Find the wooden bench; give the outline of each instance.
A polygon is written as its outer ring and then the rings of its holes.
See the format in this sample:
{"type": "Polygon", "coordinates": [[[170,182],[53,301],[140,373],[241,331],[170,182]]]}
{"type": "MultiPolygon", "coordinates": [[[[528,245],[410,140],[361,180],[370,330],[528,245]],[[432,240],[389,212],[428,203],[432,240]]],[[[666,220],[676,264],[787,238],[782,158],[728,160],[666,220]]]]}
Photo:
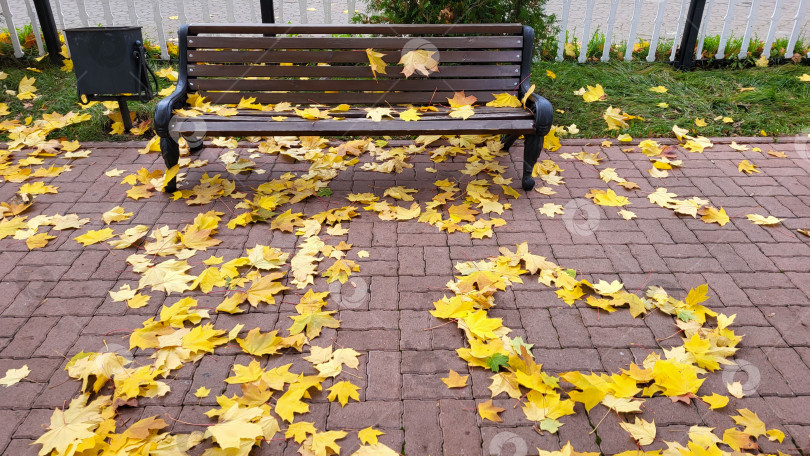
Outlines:
{"type": "MultiPolygon", "coordinates": [[[[544,137],[550,130],[553,116],[552,106],[545,98],[533,93],[526,103],[527,109],[483,106],[498,93],[509,92],[521,99],[529,89],[534,33],[532,28],[518,24],[387,25],[190,24],[179,29],[179,73],[176,90],[158,104],[155,114],[155,130],[161,138],[162,155],[167,167],[175,166],[179,158],[177,139],[183,134],[193,150],[202,146],[202,136],[270,136],[293,135],[350,136],[401,136],[431,134],[503,134],[504,147],[508,149],[521,134],[525,136],[522,188],[529,190],[535,185],[530,173],[541,151],[544,137]],[[241,109],[236,116],[223,117],[208,114],[187,120],[175,115],[173,110],[184,107],[188,94],[199,92],[214,104],[237,104],[242,98],[255,97],[257,103],[272,104],[287,102],[301,106],[351,104],[351,110],[338,114],[345,119],[308,120],[291,114],[283,121],[270,120],[276,113],[241,109]],[[360,107],[384,106],[404,110],[400,105],[424,106],[430,104],[440,107],[439,112],[425,112],[419,121],[405,121],[398,118],[373,122],[360,107]],[[398,62],[404,53],[415,48],[438,52],[432,57],[439,61],[438,70],[426,77],[416,72],[406,79],[398,62]],[[474,115],[466,120],[449,117],[446,99],[461,91],[477,97],[474,115]],[[384,74],[373,75],[366,51],[369,47],[386,55],[382,58],[389,65],[384,74]]],[[[173,192],[177,187],[173,180],[165,189],[173,192]]]]}

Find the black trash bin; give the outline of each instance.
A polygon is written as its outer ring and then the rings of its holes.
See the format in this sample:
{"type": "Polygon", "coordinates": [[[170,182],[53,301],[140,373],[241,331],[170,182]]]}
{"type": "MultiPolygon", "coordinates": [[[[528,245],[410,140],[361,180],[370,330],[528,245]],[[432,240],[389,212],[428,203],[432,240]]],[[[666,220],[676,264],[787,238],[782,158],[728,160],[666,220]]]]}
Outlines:
{"type": "Polygon", "coordinates": [[[64,30],[77,82],[77,91],[80,101],[118,100],[124,124],[129,124],[129,115],[126,103],[127,98],[145,102],[153,98],[158,82],[146,63],[146,57],[142,38],[141,27],[125,26],[123,27],[92,27],[68,29],[64,30]],[[154,90],[150,81],[150,75],[154,83],[154,90]]]}

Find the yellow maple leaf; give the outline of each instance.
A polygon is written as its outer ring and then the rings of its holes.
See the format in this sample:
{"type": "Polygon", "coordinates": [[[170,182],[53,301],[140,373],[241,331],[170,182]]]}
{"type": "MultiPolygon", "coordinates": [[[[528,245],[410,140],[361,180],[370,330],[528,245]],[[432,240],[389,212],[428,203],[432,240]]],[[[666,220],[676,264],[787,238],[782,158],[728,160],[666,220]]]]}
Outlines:
{"type": "Polygon", "coordinates": [[[546,70],[546,76],[552,79],[556,79],[556,74],[550,70],[546,70]]]}
{"type": "Polygon", "coordinates": [[[378,445],[378,436],[386,434],[384,432],[377,430],[372,427],[368,427],[358,431],[358,438],[362,444],[374,445],[378,445]]]}
{"type": "Polygon", "coordinates": [[[43,184],[42,182],[36,182],[32,183],[26,183],[21,186],[18,193],[25,195],[30,195],[51,193],[52,194],[58,193],[58,187],[43,184]]]}
{"type": "Polygon", "coordinates": [[[26,240],[26,245],[30,251],[31,250],[45,247],[48,244],[49,240],[56,238],[46,233],[38,233],[30,236],[26,240]]]}
{"type": "Polygon", "coordinates": [[[797,77],[800,81],[805,82],[810,82],[810,74],[805,73],[805,74],[802,75],[797,77]]]}
{"type": "Polygon", "coordinates": [[[731,428],[724,431],[722,441],[738,452],[747,449],[757,449],[758,445],[751,440],[751,436],[735,428],[731,428]]]}
{"type": "Polygon", "coordinates": [[[321,274],[327,278],[327,283],[331,283],[337,280],[342,284],[346,282],[351,275],[352,272],[357,272],[360,270],[359,266],[354,261],[346,259],[338,259],[325,271],[321,274]]]}
{"type": "Polygon", "coordinates": [[[555,214],[564,214],[564,210],[562,205],[557,204],[553,203],[545,203],[542,207],[537,209],[538,212],[549,217],[554,218],[555,214]]]}
{"type": "Polygon", "coordinates": [[[414,108],[410,108],[406,110],[399,113],[399,117],[404,121],[416,121],[420,120],[421,116],[420,116],[418,111],[414,108]]]}
{"type": "Polygon", "coordinates": [[[376,51],[371,48],[367,48],[366,52],[370,65],[373,74],[376,81],[378,71],[380,74],[386,74],[386,62],[381,58],[387,55],[376,51]]]}
{"type": "Polygon", "coordinates": [[[772,226],[780,223],[783,220],[773,216],[767,216],[767,217],[757,214],[747,214],[746,216],[749,220],[755,224],[760,225],[772,226]]]}
{"type": "Polygon", "coordinates": [[[493,94],[494,99],[486,104],[486,106],[495,107],[521,107],[522,105],[519,99],[515,96],[511,94],[505,92],[503,93],[493,94]]]}
{"type": "Polygon", "coordinates": [[[102,214],[102,220],[107,224],[128,220],[133,214],[132,212],[126,213],[124,208],[120,206],[117,206],[113,208],[102,214]]]}
{"type": "Polygon", "coordinates": [[[127,307],[135,309],[140,308],[148,305],[150,299],[150,295],[144,295],[139,293],[134,295],[131,299],[127,300],[127,307]]]}
{"type": "Polygon", "coordinates": [[[339,403],[344,406],[348,403],[349,399],[353,399],[359,402],[359,387],[348,381],[341,381],[336,383],[327,390],[331,392],[330,393],[327,398],[333,402],[337,398],[339,403]]]}
{"type": "Polygon", "coordinates": [[[100,396],[88,404],[89,394],[85,393],[71,401],[67,409],[55,409],[51,417],[48,431],[38,438],[35,443],[43,445],[38,454],[44,455],[53,453],[60,454],[69,454],[70,447],[74,450],[86,439],[90,439],[96,436],[94,431],[106,420],[112,416],[110,396],[100,396]]]}
{"type": "Polygon", "coordinates": [[[707,223],[716,223],[721,226],[723,226],[730,221],[730,219],[723,208],[718,209],[714,207],[710,206],[706,206],[698,211],[698,214],[701,215],[701,220],[707,223]]]}
{"type": "Polygon", "coordinates": [[[590,103],[606,99],[606,94],[600,83],[595,86],[588,85],[587,90],[581,89],[579,94],[583,97],[583,99],[586,103],[590,103]]]}
{"type": "Polygon", "coordinates": [[[99,230],[91,230],[84,234],[76,237],[75,240],[85,246],[94,244],[105,241],[111,238],[115,235],[112,229],[108,228],[106,228],[99,230]]]}
{"type": "Polygon", "coordinates": [[[462,376],[455,371],[451,369],[449,372],[448,377],[444,378],[441,378],[442,382],[446,384],[448,388],[461,388],[467,386],[469,375],[462,376]]]}
{"type": "Polygon", "coordinates": [[[738,171],[743,172],[747,174],[757,173],[761,173],[761,171],[757,169],[757,166],[751,163],[747,160],[742,160],[738,165],[738,171]]]}
{"type": "Polygon", "coordinates": [[[438,62],[431,57],[437,52],[421,49],[416,50],[412,50],[402,55],[401,59],[398,63],[404,65],[402,72],[407,78],[415,72],[420,73],[425,76],[429,76],[430,72],[438,72],[438,62]]]}
{"type": "Polygon", "coordinates": [[[21,368],[15,369],[8,369],[5,374],[4,377],[0,378],[0,385],[7,387],[11,386],[18,383],[25,378],[31,372],[27,365],[23,365],[21,368]]]}
{"type": "Polygon", "coordinates": [[[703,127],[707,126],[707,124],[704,118],[696,118],[694,121],[695,125],[698,127],[703,127]]]}
{"type": "Polygon", "coordinates": [[[471,105],[463,105],[463,106],[451,108],[451,112],[449,113],[449,117],[454,118],[460,118],[465,120],[475,114],[474,109],[471,105]]]}
{"type": "Polygon", "coordinates": [[[611,106],[604,111],[603,117],[607,124],[609,130],[619,129],[623,128],[627,128],[630,126],[626,121],[632,117],[625,113],[619,108],[614,108],[611,106]]]}
{"type": "Polygon", "coordinates": [[[247,298],[250,304],[255,307],[262,302],[269,304],[275,304],[275,298],[272,296],[290,288],[281,284],[278,280],[285,276],[287,272],[275,272],[268,274],[253,282],[251,286],[247,291],[247,298]]]}
{"type": "Polygon", "coordinates": [[[34,85],[36,79],[32,77],[23,76],[19,83],[17,97],[20,100],[24,100],[33,99],[37,97],[34,93],[38,90],[34,85]]]}
{"type": "Polygon", "coordinates": [[[649,92],[650,91],[658,93],[665,93],[669,90],[665,87],[660,85],[658,86],[657,86],[649,88],[649,92]]]}
{"type": "Polygon", "coordinates": [[[271,331],[267,333],[262,334],[259,327],[250,330],[245,339],[237,338],[236,341],[245,352],[255,356],[274,355],[283,347],[282,342],[282,338],[277,336],[278,330],[271,331]]]}
{"type": "Polygon", "coordinates": [[[392,108],[380,107],[376,107],[374,108],[363,108],[366,112],[366,117],[371,119],[376,122],[382,121],[382,116],[387,116],[393,118],[392,112],[392,108]]]}
{"type": "Polygon", "coordinates": [[[194,392],[194,396],[198,398],[207,398],[210,393],[210,389],[207,388],[203,386],[201,386],[194,392]]]}
{"type": "Polygon", "coordinates": [[[714,393],[710,396],[701,396],[700,398],[710,406],[710,409],[718,409],[724,407],[728,404],[729,400],[728,396],[724,396],[714,393]]]}
{"type": "Polygon", "coordinates": [[[502,422],[502,420],[498,414],[506,409],[495,406],[494,405],[491,399],[489,401],[478,404],[477,409],[479,414],[483,420],[487,420],[495,422],[502,422]]]}
{"type": "Polygon", "coordinates": [[[256,422],[263,414],[262,408],[256,407],[242,407],[237,403],[233,403],[227,410],[218,417],[218,423],[207,428],[205,433],[205,437],[210,437],[224,450],[241,448],[241,440],[246,440],[252,442],[263,435],[263,428],[256,422]]]}
{"type": "Polygon", "coordinates": [[[764,424],[755,412],[753,412],[748,409],[738,409],[737,411],[739,415],[730,416],[738,425],[745,426],[743,432],[755,438],[766,434],[766,428],[764,424]]]}
{"type": "Polygon", "coordinates": [[[656,430],[655,421],[648,422],[635,416],[635,422],[632,424],[621,421],[620,426],[625,430],[626,430],[637,443],[642,446],[651,444],[654,440],[656,435],[656,430]]]}

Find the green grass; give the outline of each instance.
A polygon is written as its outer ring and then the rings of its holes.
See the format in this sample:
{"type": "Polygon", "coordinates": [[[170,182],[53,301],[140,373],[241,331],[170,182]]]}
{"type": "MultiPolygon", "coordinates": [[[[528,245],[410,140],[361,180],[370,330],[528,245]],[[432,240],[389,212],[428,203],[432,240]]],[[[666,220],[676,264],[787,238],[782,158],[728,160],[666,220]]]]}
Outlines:
{"type": "MultiPolygon", "coordinates": [[[[54,132],[51,136],[65,137],[72,140],[87,141],[124,141],[144,138],[130,135],[108,135],[112,121],[101,113],[106,110],[100,103],[83,111],[78,103],[78,96],[76,90],[76,80],[73,72],[65,72],[49,64],[46,59],[38,63],[32,58],[19,59],[7,58],[0,60],[0,67],[9,76],[4,80],[0,80],[0,103],[7,103],[11,113],[0,120],[24,119],[30,115],[35,120],[47,113],[56,112],[64,114],[70,111],[92,113],[92,120],[69,126],[54,132]],[[14,96],[6,93],[6,90],[17,90],[19,83],[23,76],[36,78],[37,99],[20,101],[14,96]],[[40,73],[26,69],[27,67],[40,69],[40,73]]],[[[152,118],[155,106],[161,97],[157,96],[150,103],[144,103],[133,101],[127,103],[130,111],[136,113],[136,123],[152,118]]],[[[161,85],[161,89],[170,85],[163,78],[158,78],[161,85]]],[[[6,139],[6,135],[0,134],[0,140],[6,139]]],[[[165,63],[158,62],[158,66],[165,66],[165,63]]],[[[152,136],[148,132],[146,136],[152,136]]]]}
{"type": "Polygon", "coordinates": [[[672,136],[671,129],[674,124],[691,129],[704,136],[755,136],[763,130],[769,135],[792,135],[810,127],[810,83],[800,81],[797,77],[810,72],[810,67],[793,64],[764,68],[699,70],[680,73],[667,64],[639,62],[612,62],[580,65],[566,62],[554,63],[542,62],[534,66],[532,80],[537,86],[537,92],[549,99],[555,108],[565,112],[555,112],[554,125],[576,124],[581,131],[577,137],[614,137],[621,133],[627,133],[634,137],[672,136]],[[602,115],[607,107],[612,105],[645,120],[632,120],[630,128],[622,132],[608,131],[602,115]],[[607,95],[607,100],[586,104],[581,97],[572,93],[581,86],[601,84],[607,95]],[[647,89],[659,85],[667,87],[669,92],[662,94],[652,92],[647,89]],[[728,116],[735,120],[729,125],[712,119],[718,116],[728,116]],[[693,120],[698,117],[704,118],[709,126],[696,128],[693,120]],[[557,76],[554,81],[546,76],[546,70],[552,70],[557,76]],[[754,91],[739,92],[742,87],[755,87],[754,91]],[[669,108],[657,107],[660,102],[668,102],[669,108]]]}
{"type": "MultiPolygon", "coordinates": [[[[704,136],[757,135],[763,129],[770,135],[789,135],[799,133],[810,125],[810,83],[799,81],[797,77],[810,71],[810,67],[791,64],[767,68],[721,69],[678,72],[665,64],[657,63],[613,61],[609,63],[587,64],[542,62],[535,65],[532,78],[538,92],[547,97],[560,112],[555,112],[555,125],[576,124],[581,131],[576,137],[614,137],[619,133],[627,133],[635,137],[671,136],[672,124],[691,129],[704,136]],[[634,120],[625,132],[608,131],[601,115],[609,105],[621,108],[630,114],[644,117],[644,121],[634,120]],[[572,94],[578,88],[599,83],[605,88],[608,100],[584,104],[582,97],[572,94]],[[734,118],[732,125],[712,120],[716,115],[734,118]],[[693,121],[697,117],[704,118],[710,125],[697,129],[693,121]],[[660,94],[647,90],[658,85],[668,87],[668,93],[660,94]],[[546,76],[547,68],[557,74],[557,78],[552,80],[546,76]],[[741,87],[754,87],[755,91],[739,92],[741,87]],[[668,102],[669,108],[657,107],[660,102],[668,102]]],[[[62,114],[81,111],[75,90],[75,76],[50,65],[46,61],[3,59],[0,63],[9,76],[0,82],[0,103],[7,102],[11,114],[2,119],[41,118],[43,114],[56,111],[62,114]],[[32,101],[21,101],[4,90],[16,90],[21,78],[26,75],[35,77],[39,98],[32,101]],[[25,67],[41,68],[41,73],[32,72],[25,67]]],[[[93,115],[92,120],[64,128],[55,132],[50,136],[87,141],[122,141],[150,137],[151,132],[142,137],[108,134],[111,121],[102,114],[104,107],[97,105],[85,111],[93,115]]],[[[138,121],[151,118],[159,96],[149,103],[131,102],[130,109],[137,114],[138,121]]],[[[163,89],[170,84],[159,78],[163,89]]],[[[159,61],[155,67],[166,65],[159,61]]]]}

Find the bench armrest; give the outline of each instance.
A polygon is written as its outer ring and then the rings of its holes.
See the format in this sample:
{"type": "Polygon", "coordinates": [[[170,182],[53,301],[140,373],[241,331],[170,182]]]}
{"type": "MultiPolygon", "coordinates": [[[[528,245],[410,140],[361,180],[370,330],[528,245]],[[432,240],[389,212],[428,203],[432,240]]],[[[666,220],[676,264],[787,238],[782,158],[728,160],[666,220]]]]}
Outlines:
{"type": "Polygon", "coordinates": [[[185,103],[186,99],[187,88],[180,84],[178,79],[178,84],[174,92],[159,102],[155,110],[154,121],[154,128],[159,137],[169,137],[169,124],[173,114],[173,110],[180,107],[185,103]]]}
{"type": "Polygon", "coordinates": [[[178,35],[178,78],[175,90],[168,96],[159,102],[155,110],[154,121],[154,128],[158,136],[165,138],[169,138],[169,125],[173,115],[173,110],[182,106],[186,101],[186,95],[188,91],[187,56],[187,45],[188,25],[183,25],[179,28],[178,35]]]}
{"type": "Polygon", "coordinates": [[[527,107],[534,113],[535,119],[535,128],[539,135],[545,136],[550,131],[553,121],[553,108],[551,103],[545,98],[533,92],[527,102],[527,107]]]}

